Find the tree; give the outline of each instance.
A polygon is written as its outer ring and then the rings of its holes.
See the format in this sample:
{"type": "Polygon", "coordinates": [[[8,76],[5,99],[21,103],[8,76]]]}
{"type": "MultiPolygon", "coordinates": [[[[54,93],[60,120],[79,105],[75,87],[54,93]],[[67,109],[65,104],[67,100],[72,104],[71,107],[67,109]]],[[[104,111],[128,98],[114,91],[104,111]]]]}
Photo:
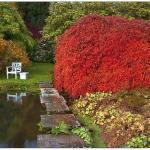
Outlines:
{"type": "Polygon", "coordinates": [[[41,36],[40,32],[42,29],[45,23],[45,19],[48,15],[48,11],[49,3],[45,2],[18,2],[17,4],[18,10],[22,16],[29,30],[32,34],[32,37],[35,39],[39,39],[41,36]]]}
{"type": "Polygon", "coordinates": [[[46,21],[44,21],[48,14],[48,8],[50,3],[46,2],[35,2],[37,3],[33,2],[19,2],[17,3],[18,9],[18,10],[21,14],[26,23],[30,23],[35,27],[39,29],[42,29],[45,22],[46,21]]]}
{"type": "Polygon", "coordinates": [[[0,38],[2,38],[6,40],[11,40],[16,43],[20,45],[20,46],[28,51],[34,46],[34,41],[31,37],[31,35],[28,31],[23,20],[17,10],[16,7],[9,3],[0,3],[0,34],[0,38]]]}
{"type": "Polygon", "coordinates": [[[46,24],[43,29],[43,36],[45,39],[52,40],[57,40],[57,37],[63,33],[67,29],[76,21],[80,18],[85,15],[92,14],[96,14],[106,16],[122,16],[126,18],[133,19],[143,19],[148,20],[150,17],[150,3],[148,2],[54,2],[49,5],[49,15],[46,19],[46,24]]]}

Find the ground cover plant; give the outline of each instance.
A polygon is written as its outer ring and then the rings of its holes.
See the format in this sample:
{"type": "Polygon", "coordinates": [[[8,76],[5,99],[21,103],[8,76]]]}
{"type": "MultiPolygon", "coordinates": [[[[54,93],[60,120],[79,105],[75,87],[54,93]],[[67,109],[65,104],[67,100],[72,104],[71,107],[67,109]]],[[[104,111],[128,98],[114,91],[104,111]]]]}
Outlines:
{"type": "Polygon", "coordinates": [[[57,42],[55,56],[56,63],[54,69],[54,85],[60,92],[63,91],[67,92],[69,96],[75,98],[84,95],[88,92],[90,93],[99,91],[110,92],[115,92],[134,89],[142,87],[146,88],[150,87],[150,35],[150,23],[142,20],[129,20],[119,17],[104,17],[96,15],[89,15],[82,18],[78,21],[61,36],[57,42]]]}
{"type": "Polygon", "coordinates": [[[33,92],[35,91],[39,91],[39,82],[41,81],[48,82],[52,82],[53,76],[53,64],[47,63],[38,63],[32,62],[32,64],[30,68],[27,68],[27,70],[23,70],[29,72],[29,78],[26,80],[14,79],[14,77],[13,77],[8,80],[6,79],[6,75],[0,76],[0,91],[3,92],[7,92],[5,91],[10,90],[27,91],[33,92]]]}
{"type": "Polygon", "coordinates": [[[82,125],[88,129],[89,129],[89,130],[91,134],[91,138],[92,144],[91,142],[91,147],[96,148],[106,148],[106,145],[103,140],[101,134],[101,130],[98,125],[93,122],[90,117],[84,116],[82,114],[78,113],[72,109],[73,113],[75,113],[79,121],[82,125]]]}
{"type": "Polygon", "coordinates": [[[102,136],[105,143],[108,147],[132,147],[137,148],[146,147],[150,147],[150,103],[149,99],[150,97],[149,90],[137,90],[139,91],[125,92],[113,95],[110,93],[102,93],[88,94],[84,97],[81,97],[73,102],[72,106],[72,110],[77,114],[77,117],[79,115],[83,117],[87,117],[91,118],[91,121],[98,125],[102,130],[102,136]],[[140,96],[141,102],[140,104],[137,100],[140,96]]]}

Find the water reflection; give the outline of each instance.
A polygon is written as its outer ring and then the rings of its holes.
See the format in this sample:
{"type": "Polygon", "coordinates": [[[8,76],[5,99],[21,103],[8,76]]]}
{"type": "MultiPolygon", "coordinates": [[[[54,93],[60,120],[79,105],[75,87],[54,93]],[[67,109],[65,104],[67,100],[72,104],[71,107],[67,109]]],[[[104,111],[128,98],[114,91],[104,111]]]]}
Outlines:
{"type": "Polygon", "coordinates": [[[36,147],[36,139],[38,132],[37,125],[40,121],[40,115],[44,113],[44,109],[40,103],[39,95],[34,93],[11,93],[10,92],[6,93],[0,94],[0,147],[8,147],[6,148],[13,147],[15,148],[20,147],[29,147],[27,148],[33,147],[31,148],[36,147]]]}
{"type": "Polygon", "coordinates": [[[22,98],[23,96],[27,96],[27,94],[25,93],[7,93],[7,100],[10,101],[11,100],[15,102],[22,103],[22,98]]]}

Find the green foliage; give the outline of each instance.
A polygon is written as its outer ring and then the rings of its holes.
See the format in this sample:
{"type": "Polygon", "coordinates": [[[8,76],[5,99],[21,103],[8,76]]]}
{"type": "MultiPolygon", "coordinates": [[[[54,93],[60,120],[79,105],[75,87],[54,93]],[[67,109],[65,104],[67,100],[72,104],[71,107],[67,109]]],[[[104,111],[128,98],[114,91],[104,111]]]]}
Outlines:
{"type": "Polygon", "coordinates": [[[29,56],[32,61],[37,62],[45,62],[54,63],[54,43],[50,41],[48,41],[40,40],[35,47],[30,53],[29,56]]]}
{"type": "Polygon", "coordinates": [[[21,14],[23,17],[25,21],[25,22],[29,22],[32,23],[33,26],[39,29],[43,29],[42,28],[44,24],[44,21],[46,17],[48,14],[48,8],[50,3],[44,2],[18,2],[17,5],[18,6],[18,10],[21,14]]]}
{"type": "MultiPolygon", "coordinates": [[[[82,116],[81,114],[77,114],[76,116],[77,118],[80,122],[82,124],[87,128],[88,128],[91,134],[91,138],[94,139],[91,141],[93,141],[91,146],[94,148],[102,148],[106,147],[106,146],[102,138],[101,137],[101,130],[99,126],[95,124],[93,120],[89,117],[82,116]]],[[[75,111],[74,113],[76,113],[75,111]]]]}
{"type": "Polygon", "coordinates": [[[43,31],[43,35],[45,39],[48,39],[53,40],[57,38],[57,36],[62,34],[67,28],[73,24],[73,22],[80,18],[80,17],[84,15],[80,9],[80,3],[61,3],[53,2],[49,7],[49,15],[46,19],[46,24],[43,31]]]}
{"type": "Polygon", "coordinates": [[[130,140],[127,142],[127,147],[132,148],[146,148],[150,147],[150,142],[149,144],[150,141],[147,139],[149,138],[144,135],[139,135],[141,136],[134,137],[130,140]]]}
{"type": "Polygon", "coordinates": [[[64,133],[62,134],[69,134],[70,132],[69,133],[69,129],[68,125],[63,122],[60,122],[59,125],[53,128],[52,127],[51,133],[56,135],[64,133]]]}
{"type": "Polygon", "coordinates": [[[100,2],[54,2],[49,5],[49,15],[46,19],[46,24],[43,29],[43,37],[48,40],[57,40],[58,36],[64,33],[65,30],[67,29],[82,16],[90,14],[96,14],[106,16],[111,16],[113,15],[118,16],[122,16],[126,18],[132,19],[136,18],[137,19],[142,19],[149,20],[150,16],[150,9],[149,11],[150,3],[148,2],[100,2]]]}
{"type": "Polygon", "coordinates": [[[79,127],[81,128],[76,128],[72,129],[72,133],[81,137],[87,145],[91,145],[93,141],[92,140],[91,134],[88,129],[84,127],[79,127]]]}
{"type": "Polygon", "coordinates": [[[28,32],[23,20],[22,19],[15,6],[14,8],[11,4],[7,3],[0,3],[0,15],[1,13],[0,22],[0,38],[6,39],[7,40],[11,40],[16,43],[20,45],[20,46],[28,51],[31,49],[32,49],[33,45],[35,44],[33,39],[31,37],[30,33],[28,32]]]}

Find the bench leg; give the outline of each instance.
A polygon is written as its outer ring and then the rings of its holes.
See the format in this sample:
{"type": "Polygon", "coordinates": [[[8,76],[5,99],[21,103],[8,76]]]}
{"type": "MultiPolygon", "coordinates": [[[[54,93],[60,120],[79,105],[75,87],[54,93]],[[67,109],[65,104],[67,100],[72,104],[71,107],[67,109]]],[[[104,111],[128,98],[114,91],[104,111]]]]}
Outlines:
{"type": "Polygon", "coordinates": [[[8,78],[8,72],[7,74],[7,80],[8,78]]]}
{"type": "Polygon", "coordinates": [[[17,79],[17,72],[15,75],[15,79],[17,79]]]}

